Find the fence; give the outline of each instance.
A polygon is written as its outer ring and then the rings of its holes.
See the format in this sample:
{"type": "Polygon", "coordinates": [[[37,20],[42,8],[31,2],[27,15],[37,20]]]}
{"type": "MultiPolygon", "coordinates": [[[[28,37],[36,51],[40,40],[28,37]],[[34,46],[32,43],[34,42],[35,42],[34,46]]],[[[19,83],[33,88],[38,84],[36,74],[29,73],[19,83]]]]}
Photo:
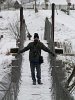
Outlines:
{"type": "MultiPolygon", "coordinates": [[[[12,4],[7,5],[9,4],[4,4],[1,6],[1,10],[7,9],[10,10],[14,9],[13,10],[15,9],[14,4],[10,3],[12,4]]],[[[34,4],[32,3],[33,4],[29,3],[25,3],[21,5],[23,6],[22,7],[25,9],[34,9],[34,4]]],[[[59,10],[65,8],[63,9],[67,10],[67,4],[62,4],[64,5],[60,4],[57,4],[56,6],[56,10],[57,8],[59,10]]],[[[46,9],[45,6],[45,4],[36,4],[36,6],[38,10],[42,9],[46,9]]],[[[75,10],[75,4],[72,4],[70,7],[71,10],[75,10]]],[[[52,8],[51,4],[49,4],[48,7],[49,10],[53,9],[52,8]]]]}
{"type": "MultiPolygon", "coordinates": [[[[69,90],[68,92],[64,86],[64,82],[65,74],[63,69],[64,65],[62,62],[62,60],[56,60],[56,58],[50,55],[50,62],[52,70],[52,73],[51,73],[53,81],[52,87],[53,89],[53,100],[74,100],[72,96],[70,95],[69,90]]],[[[51,50],[51,51],[55,52],[54,45],[54,43],[53,38],[51,34],[52,34],[52,30],[51,32],[52,28],[51,22],[47,19],[49,18],[46,18],[45,23],[45,28],[44,39],[46,39],[48,43],[49,47],[51,50]]]]}

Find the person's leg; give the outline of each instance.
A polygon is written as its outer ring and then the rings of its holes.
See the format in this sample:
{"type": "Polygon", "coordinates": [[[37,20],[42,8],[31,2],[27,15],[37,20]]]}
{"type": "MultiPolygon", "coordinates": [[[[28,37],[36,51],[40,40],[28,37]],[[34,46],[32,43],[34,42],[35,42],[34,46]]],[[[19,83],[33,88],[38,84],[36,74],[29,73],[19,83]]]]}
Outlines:
{"type": "Polygon", "coordinates": [[[36,65],[37,76],[37,80],[38,84],[42,84],[41,81],[41,67],[38,63],[38,65],[36,65]]]}
{"type": "Polygon", "coordinates": [[[31,63],[30,62],[31,74],[31,75],[33,82],[34,86],[36,83],[35,72],[35,65],[31,63]]]}

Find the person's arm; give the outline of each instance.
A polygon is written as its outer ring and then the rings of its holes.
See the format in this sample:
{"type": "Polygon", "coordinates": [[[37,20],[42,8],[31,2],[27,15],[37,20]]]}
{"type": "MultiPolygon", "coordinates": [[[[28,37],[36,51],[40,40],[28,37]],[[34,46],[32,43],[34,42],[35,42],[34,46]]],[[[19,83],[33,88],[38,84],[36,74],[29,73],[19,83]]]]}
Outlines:
{"type": "Polygon", "coordinates": [[[28,45],[21,50],[18,51],[18,54],[22,53],[30,49],[30,42],[28,45]]]}
{"type": "Polygon", "coordinates": [[[42,43],[42,50],[44,50],[44,51],[49,53],[53,55],[54,56],[56,55],[47,47],[42,43]]]}

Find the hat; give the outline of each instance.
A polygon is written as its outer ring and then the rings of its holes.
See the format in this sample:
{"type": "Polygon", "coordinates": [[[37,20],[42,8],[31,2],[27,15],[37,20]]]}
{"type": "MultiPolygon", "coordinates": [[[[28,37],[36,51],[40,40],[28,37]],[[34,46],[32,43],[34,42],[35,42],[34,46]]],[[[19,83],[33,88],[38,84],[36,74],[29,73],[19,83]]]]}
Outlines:
{"type": "Polygon", "coordinates": [[[38,33],[34,33],[34,39],[37,38],[39,39],[39,37],[38,33]]]}

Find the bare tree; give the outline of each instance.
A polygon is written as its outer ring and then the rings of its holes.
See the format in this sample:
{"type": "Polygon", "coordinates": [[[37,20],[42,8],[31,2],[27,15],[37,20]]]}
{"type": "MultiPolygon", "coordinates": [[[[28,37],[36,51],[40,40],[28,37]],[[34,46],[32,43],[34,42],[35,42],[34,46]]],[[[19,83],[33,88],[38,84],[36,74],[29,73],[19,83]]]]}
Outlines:
{"type": "Polygon", "coordinates": [[[6,4],[9,11],[9,8],[13,6],[13,0],[6,0],[6,4]]]}
{"type": "Polygon", "coordinates": [[[9,25],[10,33],[13,37],[13,38],[17,40],[18,38],[19,40],[20,34],[20,24],[18,20],[17,21],[13,21],[13,23],[10,23],[9,21],[9,25]]]}

